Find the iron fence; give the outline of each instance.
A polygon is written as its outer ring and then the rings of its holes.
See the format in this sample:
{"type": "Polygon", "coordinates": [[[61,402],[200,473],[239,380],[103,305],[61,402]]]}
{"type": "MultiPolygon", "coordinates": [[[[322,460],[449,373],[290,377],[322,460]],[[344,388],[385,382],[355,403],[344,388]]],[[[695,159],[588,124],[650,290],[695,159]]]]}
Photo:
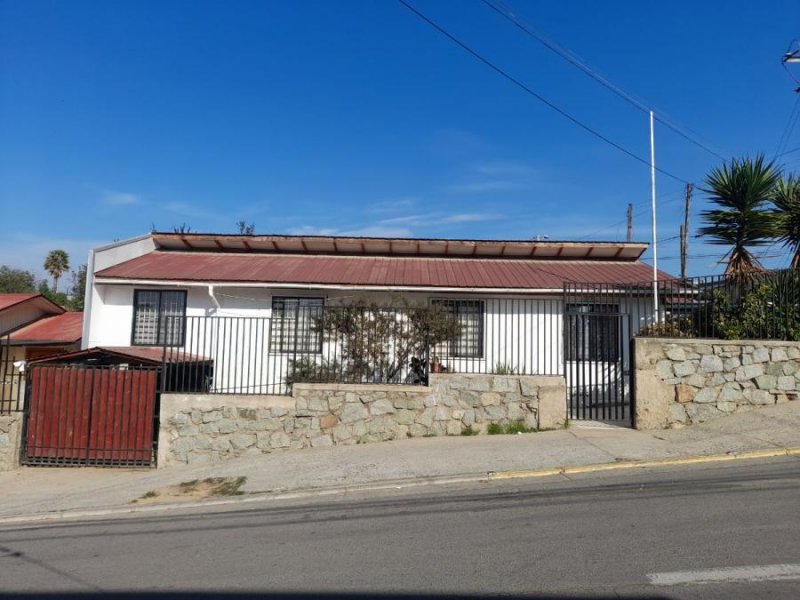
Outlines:
{"type": "Polygon", "coordinates": [[[4,339],[0,339],[0,415],[23,411],[25,393],[24,357],[14,354],[18,347],[11,344],[10,336],[6,336],[4,339]]]}
{"type": "Polygon", "coordinates": [[[565,289],[566,304],[576,303],[612,306],[630,315],[632,320],[632,335],[724,339],[763,339],[800,341],[800,275],[790,270],[756,272],[744,277],[720,275],[627,284],[568,284],[565,289]]]}
{"type": "Polygon", "coordinates": [[[228,394],[289,394],[292,383],[358,383],[427,384],[430,372],[533,375],[561,373],[562,302],[555,299],[526,299],[434,300],[427,305],[391,307],[355,303],[348,306],[292,306],[269,317],[191,316],[164,325],[168,330],[179,326],[185,333],[181,346],[163,346],[162,391],[228,394]]]}

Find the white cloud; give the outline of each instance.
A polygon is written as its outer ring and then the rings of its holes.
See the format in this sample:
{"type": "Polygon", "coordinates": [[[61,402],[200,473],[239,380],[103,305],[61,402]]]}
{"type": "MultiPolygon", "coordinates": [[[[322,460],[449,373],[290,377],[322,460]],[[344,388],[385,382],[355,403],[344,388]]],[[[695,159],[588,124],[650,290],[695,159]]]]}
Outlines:
{"type": "Polygon", "coordinates": [[[90,249],[110,242],[110,240],[61,238],[32,234],[19,233],[5,236],[0,241],[0,256],[3,256],[1,263],[13,267],[33,271],[38,277],[45,277],[43,262],[48,252],[55,249],[63,249],[68,253],[70,261],[70,268],[74,270],[79,266],[86,263],[90,249]]]}
{"type": "Polygon", "coordinates": [[[374,225],[348,231],[341,232],[341,235],[347,235],[367,237],[413,237],[412,229],[400,227],[390,227],[379,225],[374,225]]]}
{"type": "Polygon", "coordinates": [[[451,184],[446,187],[447,191],[454,193],[481,193],[510,191],[524,189],[526,186],[522,183],[517,181],[502,179],[488,180],[476,181],[458,184],[451,184]]]}
{"type": "Polygon", "coordinates": [[[132,193],[113,191],[106,191],[103,195],[103,203],[112,206],[129,206],[138,204],[140,200],[139,196],[132,193]]]}
{"type": "Polygon", "coordinates": [[[454,214],[446,216],[442,219],[443,222],[448,223],[461,223],[478,222],[495,220],[503,218],[501,215],[490,213],[462,213],[458,214],[454,214]]]}
{"type": "Polygon", "coordinates": [[[484,163],[478,164],[474,166],[475,172],[484,175],[491,176],[530,175],[535,173],[535,169],[532,166],[520,161],[491,161],[484,163]]]}
{"type": "Polygon", "coordinates": [[[419,200],[419,198],[415,196],[401,196],[403,197],[393,198],[377,201],[366,209],[372,213],[386,213],[397,212],[413,208],[419,200]]]}

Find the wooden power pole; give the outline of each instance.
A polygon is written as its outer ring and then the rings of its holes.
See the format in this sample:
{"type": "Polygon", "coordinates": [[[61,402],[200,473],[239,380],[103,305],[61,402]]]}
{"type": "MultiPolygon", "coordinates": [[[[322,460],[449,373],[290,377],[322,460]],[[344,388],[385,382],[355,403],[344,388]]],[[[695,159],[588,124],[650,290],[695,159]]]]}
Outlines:
{"type": "Polygon", "coordinates": [[[630,242],[632,241],[633,229],[633,206],[630,202],[627,208],[627,241],[630,242]]]}
{"type": "Polygon", "coordinates": [[[680,228],[680,273],[681,279],[685,279],[687,275],[688,242],[689,234],[689,219],[693,186],[691,183],[687,183],[686,188],[684,215],[684,222],[680,228]]]}

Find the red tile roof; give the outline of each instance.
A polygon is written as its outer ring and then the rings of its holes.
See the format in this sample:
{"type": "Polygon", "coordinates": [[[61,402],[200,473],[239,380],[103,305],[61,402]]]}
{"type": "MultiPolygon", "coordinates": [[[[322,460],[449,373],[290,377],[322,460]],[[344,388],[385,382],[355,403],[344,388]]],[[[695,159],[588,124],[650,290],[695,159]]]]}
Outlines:
{"type": "Polygon", "coordinates": [[[25,301],[29,300],[38,296],[37,294],[6,293],[8,294],[0,294],[0,310],[2,310],[25,301]]]}
{"type": "Polygon", "coordinates": [[[629,283],[646,282],[652,278],[652,267],[637,261],[450,258],[249,254],[156,251],[100,271],[95,275],[101,279],[126,279],[156,281],[286,284],[322,285],[326,286],[455,288],[541,290],[561,289],[564,283],[571,281],[586,282],[629,283]]]}
{"type": "Polygon", "coordinates": [[[16,330],[10,334],[11,342],[17,345],[24,343],[40,343],[51,342],[61,344],[69,344],[78,342],[82,336],[83,312],[66,312],[58,315],[45,317],[16,330]]]}

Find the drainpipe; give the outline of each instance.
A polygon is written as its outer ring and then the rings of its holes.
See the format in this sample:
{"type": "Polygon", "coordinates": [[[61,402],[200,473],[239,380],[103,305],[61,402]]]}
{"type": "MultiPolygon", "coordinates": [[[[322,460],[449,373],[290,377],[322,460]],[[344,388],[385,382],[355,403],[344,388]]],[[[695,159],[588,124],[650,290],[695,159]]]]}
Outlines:
{"type": "Polygon", "coordinates": [[[84,301],[82,331],[81,349],[88,349],[90,330],[90,319],[92,315],[92,310],[94,287],[95,256],[96,252],[95,248],[91,248],[88,259],[86,281],[84,292],[84,301]]]}
{"type": "Polygon", "coordinates": [[[215,306],[217,312],[222,311],[221,306],[219,302],[214,293],[214,286],[209,284],[208,289],[208,294],[215,306]]]}

